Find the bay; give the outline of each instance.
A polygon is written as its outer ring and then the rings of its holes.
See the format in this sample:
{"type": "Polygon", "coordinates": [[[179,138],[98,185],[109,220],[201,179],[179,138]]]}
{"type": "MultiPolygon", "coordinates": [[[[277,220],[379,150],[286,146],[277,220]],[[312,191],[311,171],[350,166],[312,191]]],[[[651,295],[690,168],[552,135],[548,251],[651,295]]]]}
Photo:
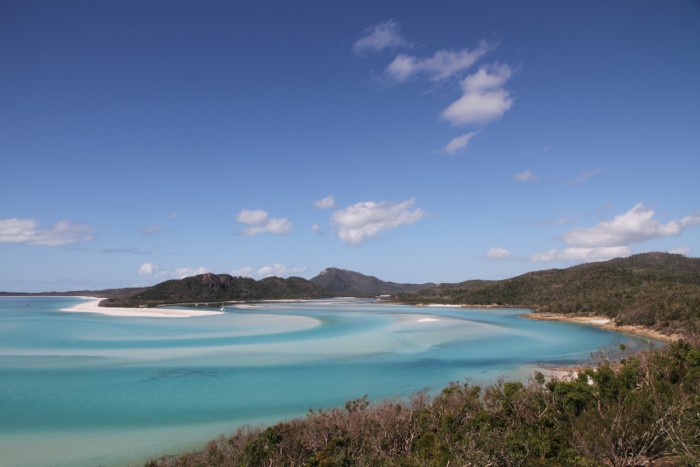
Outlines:
{"type": "Polygon", "coordinates": [[[630,346],[649,345],[649,340],[576,324],[522,319],[525,309],[475,309],[384,304],[366,300],[344,299],[227,305],[223,314],[188,318],[136,318],[60,311],[84,300],[70,297],[1,297],[0,302],[0,449],[3,466],[45,466],[141,465],[149,458],[194,448],[221,433],[231,433],[239,426],[267,424],[304,415],[308,409],[337,406],[366,394],[372,400],[407,396],[426,387],[435,392],[454,380],[488,385],[501,376],[526,380],[536,366],[574,365],[588,360],[593,352],[623,344],[630,346]]]}

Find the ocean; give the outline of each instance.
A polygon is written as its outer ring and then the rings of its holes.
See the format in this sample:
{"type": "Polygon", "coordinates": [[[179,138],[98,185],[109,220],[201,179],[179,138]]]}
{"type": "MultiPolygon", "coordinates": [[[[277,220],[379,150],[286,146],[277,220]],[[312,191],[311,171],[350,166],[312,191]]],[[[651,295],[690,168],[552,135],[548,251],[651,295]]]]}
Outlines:
{"type": "Polygon", "coordinates": [[[370,400],[405,397],[425,388],[435,392],[455,380],[488,385],[501,376],[526,380],[537,366],[565,366],[585,362],[597,351],[616,348],[623,343],[629,346],[649,346],[649,340],[578,324],[520,319],[527,309],[473,309],[383,304],[368,300],[344,299],[226,305],[224,314],[185,318],[136,318],[60,311],[85,300],[71,297],[0,297],[0,466],[108,466],[141,465],[150,458],[200,447],[208,440],[246,425],[255,426],[302,416],[310,409],[334,407],[366,394],[370,400]]]}

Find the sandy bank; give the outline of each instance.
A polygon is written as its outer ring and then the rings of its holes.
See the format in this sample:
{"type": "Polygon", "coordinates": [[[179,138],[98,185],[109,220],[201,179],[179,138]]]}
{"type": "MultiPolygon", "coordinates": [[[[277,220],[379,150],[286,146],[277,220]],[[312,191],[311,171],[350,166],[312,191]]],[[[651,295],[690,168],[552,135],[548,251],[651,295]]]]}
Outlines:
{"type": "Polygon", "coordinates": [[[224,312],[207,310],[176,309],[160,308],[128,308],[106,307],[99,307],[99,302],[103,299],[92,297],[79,297],[91,300],[68,308],[61,309],[61,311],[71,312],[96,313],[112,316],[129,317],[149,317],[172,318],[180,318],[204,316],[221,314],[224,312]]]}
{"type": "Polygon", "coordinates": [[[607,330],[637,335],[667,342],[679,340],[682,337],[678,335],[667,335],[643,326],[633,325],[616,325],[613,319],[602,316],[574,316],[558,313],[543,313],[539,312],[520,315],[524,318],[538,320],[547,320],[568,322],[592,325],[607,330]]]}

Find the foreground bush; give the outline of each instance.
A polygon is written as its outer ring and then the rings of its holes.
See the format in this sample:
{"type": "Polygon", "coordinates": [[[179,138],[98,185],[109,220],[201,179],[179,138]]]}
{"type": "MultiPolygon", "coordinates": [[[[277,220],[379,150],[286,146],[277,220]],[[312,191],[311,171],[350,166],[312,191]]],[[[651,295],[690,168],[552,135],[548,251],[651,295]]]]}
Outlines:
{"type": "Polygon", "coordinates": [[[454,382],[433,397],[421,391],[406,401],[385,401],[371,406],[366,397],[347,402],[344,408],[309,411],[306,418],[280,423],[265,429],[240,429],[231,436],[212,441],[200,451],[149,461],[148,466],[395,466],[510,465],[635,466],[657,461],[657,465],[700,465],[700,347],[679,341],[664,349],[632,354],[615,363],[604,359],[597,367],[582,370],[572,379],[548,381],[538,372],[529,384],[501,381],[487,388],[454,382]]]}

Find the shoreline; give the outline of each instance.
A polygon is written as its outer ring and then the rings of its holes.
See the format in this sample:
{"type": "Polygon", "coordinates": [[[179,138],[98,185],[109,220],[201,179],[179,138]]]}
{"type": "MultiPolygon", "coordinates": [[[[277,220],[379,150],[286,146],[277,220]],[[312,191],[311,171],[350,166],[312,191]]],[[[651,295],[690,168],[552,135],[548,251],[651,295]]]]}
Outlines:
{"type": "Polygon", "coordinates": [[[509,309],[516,309],[520,308],[530,310],[530,313],[521,314],[520,317],[526,319],[556,321],[584,324],[598,327],[605,330],[644,337],[666,342],[674,342],[683,339],[683,336],[678,334],[664,334],[654,329],[639,325],[616,325],[613,319],[603,316],[596,315],[588,316],[574,316],[562,313],[537,312],[530,308],[506,305],[504,306],[492,304],[490,305],[471,305],[465,304],[457,305],[453,305],[422,303],[413,305],[419,307],[438,307],[461,308],[486,309],[494,309],[498,308],[509,309]]]}
{"type": "Polygon", "coordinates": [[[670,335],[664,334],[656,330],[639,325],[616,325],[613,319],[602,316],[574,316],[558,313],[533,312],[529,313],[520,315],[523,319],[558,321],[589,325],[598,327],[605,330],[619,332],[649,338],[666,342],[674,342],[680,340],[682,336],[675,334],[670,335]]]}
{"type": "Polygon", "coordinates": [[[140,317],[173,318],[183,318],[207,316],[222,314],[225,312],[217,311],[204,311],[185,309],[145,308],[129,308],[107,307],[100,307],[99,304],[102,298],[81,296],[74,296],[78,298],[90,300],[67,308],[60,309],[60,311],[82,313],[96,313],[109,316],[122,317],[140,317]]]}

